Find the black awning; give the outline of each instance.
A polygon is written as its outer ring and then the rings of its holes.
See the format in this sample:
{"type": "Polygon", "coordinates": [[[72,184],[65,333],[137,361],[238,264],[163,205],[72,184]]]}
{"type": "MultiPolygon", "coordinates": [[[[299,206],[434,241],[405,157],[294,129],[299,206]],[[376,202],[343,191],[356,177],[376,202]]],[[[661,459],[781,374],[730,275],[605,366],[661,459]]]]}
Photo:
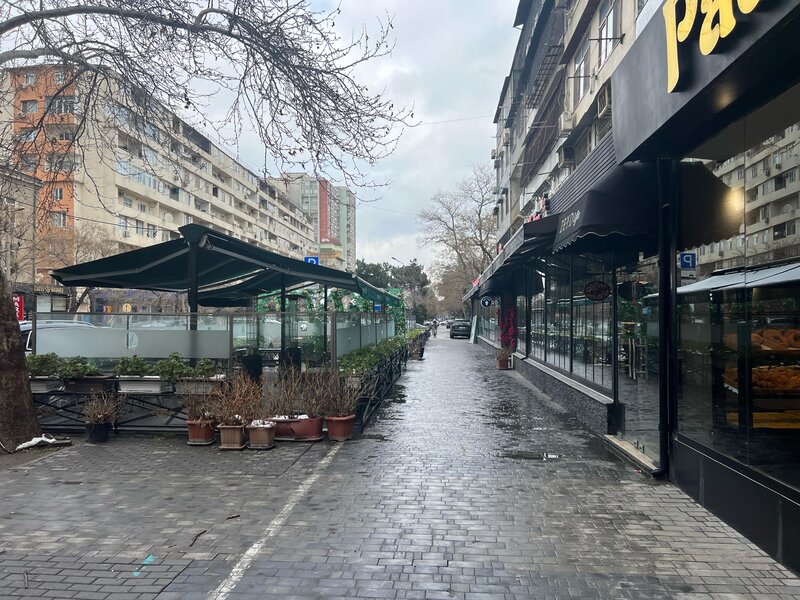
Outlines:
{"type": "MultiPolygon", "coordinates": [[[[575,252],[602,252],[618,250],[656,251],[658,235],[658,179],[655,163],[628,163],[614,168],[589,189],[574,206],[559,215],[558,227],[553,245],[553,253],[568,249],[575,252]]],[[[736,192],[719,180],[709,169],[699,162],[679,162],[683,215],[679,245],[683,248],[728,238],[738,233],[743,214],[741,192],[736,192]]]]}

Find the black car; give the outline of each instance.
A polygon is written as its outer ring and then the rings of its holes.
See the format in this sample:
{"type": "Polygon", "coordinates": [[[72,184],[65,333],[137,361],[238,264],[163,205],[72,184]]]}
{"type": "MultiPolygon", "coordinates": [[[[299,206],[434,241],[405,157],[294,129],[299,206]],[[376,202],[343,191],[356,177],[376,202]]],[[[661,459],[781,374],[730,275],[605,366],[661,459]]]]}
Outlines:
{"type": "Polygon", "coordinates": [[[469,321],[464,319],[455,319],[450,327],[450,332],[449,334],[451,339],[460,336],[467,338],[471,337],[470,336],[471,330],[471,326],[469,321]]]}

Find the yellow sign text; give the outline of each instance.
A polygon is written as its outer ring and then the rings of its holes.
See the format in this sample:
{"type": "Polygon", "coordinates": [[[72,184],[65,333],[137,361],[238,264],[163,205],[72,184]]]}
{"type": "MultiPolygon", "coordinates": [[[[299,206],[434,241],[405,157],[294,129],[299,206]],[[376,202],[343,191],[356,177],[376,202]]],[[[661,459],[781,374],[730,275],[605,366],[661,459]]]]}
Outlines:
{"type": "Polygon", "coordinates": [[[674,91],[680,80],[681,71],[680,66],[679,46],[688,39],[697,21],[699,12],[701,21],[698,42],[700,53],[705,56],[713,52],[721,39],[728,37],[737,26],[736,11],[742,14],[748,14],[757,8],[761,0],[666,0],[662,9],[666,31],[667,85],[667,93],[674,91]],[[682,15],[678,13],[679,7],[683,8],[682,15]]]}

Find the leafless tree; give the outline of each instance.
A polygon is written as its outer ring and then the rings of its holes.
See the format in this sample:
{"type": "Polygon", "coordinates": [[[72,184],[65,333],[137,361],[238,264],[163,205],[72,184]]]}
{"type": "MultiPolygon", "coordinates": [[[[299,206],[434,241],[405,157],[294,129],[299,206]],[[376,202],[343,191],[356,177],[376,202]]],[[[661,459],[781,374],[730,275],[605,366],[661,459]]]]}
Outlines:
{"type": "Polygon", "coordinates": [[[453,190],[435,194],[431,200],[430,206],[419,213],[418,219],[421,243],[435,247],[440,257],[439,270],[457,271],[465,284],[470,283],[488,267],[494,256],[496,223],[492,213],[494,205],[493,189],[494,185],[494,174],[487,166],[475,165],[471,175],[457,184],[453,190]]]}
{"type": "MultiPolygon", "coordinates": [[[[298,168],[325,174],[349,184],[371,185],[365,169],[392,151],[409,112],[395,106],[381,91],[371,90],[357,80],[356,73],[367,62],[389,54],[391,19],[376,22],[376,31],[343,37],[334,29],[340,8],[326,13],[313,10],[308,0],[86,0],[7,0],[0,4],[0,67],[4,75],[0,89],[0,163],[42,176],[44,188],[35,218],[42,223],[58,198],[47,192],[79,170],[90,153],[113,161],[116,141],[105,138],[96,124],[108,120],[123,121],[170,151],[175,118],[214,130],[222,139],[233,143],[244,130],[255,130],[265,148],[264,165],[273,164],[280,171],[298,168]],[[43,109],[29,113],[10,100],[26,68],[43,64],[54,64],[60,74],[48,91],[43,109]],[[66,113],[70,115],[70,128],[62,128],[66,113]]],[[[0,408],[0,437],[6,448],[31,437],[39,431],[24,383],[18,375],[23,356],[18,346],[0,345],[0,408]]],[[[4,320],[10,304],[7,293],[1,299],[4,320]]],[[[0,343],[14,333],[4,327],[0,343]]]]}

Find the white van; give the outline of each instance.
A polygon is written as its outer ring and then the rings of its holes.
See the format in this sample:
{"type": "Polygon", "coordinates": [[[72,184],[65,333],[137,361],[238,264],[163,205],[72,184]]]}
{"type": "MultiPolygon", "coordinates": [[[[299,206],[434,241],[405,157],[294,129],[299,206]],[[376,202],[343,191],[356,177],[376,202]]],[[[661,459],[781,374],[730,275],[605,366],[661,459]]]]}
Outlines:
{"type": "MultiPolygon", "coordinates": [[[[70,344],[69,335],[70,331],[74,331],[76,327],[81,328],[96,328],[90,323],[79,321],[55,320],[47,320],[45,321],[37,321],[37,334],[39,338],[37,345],[43,340],[49,342],[47,346],[51,347],[59,340],[63,340],[63,344],[70,344]]],[[[32,321],[20,321],[20,327],[22,344],[26,354],[31,354],[33,350],[32,321]]]]}

